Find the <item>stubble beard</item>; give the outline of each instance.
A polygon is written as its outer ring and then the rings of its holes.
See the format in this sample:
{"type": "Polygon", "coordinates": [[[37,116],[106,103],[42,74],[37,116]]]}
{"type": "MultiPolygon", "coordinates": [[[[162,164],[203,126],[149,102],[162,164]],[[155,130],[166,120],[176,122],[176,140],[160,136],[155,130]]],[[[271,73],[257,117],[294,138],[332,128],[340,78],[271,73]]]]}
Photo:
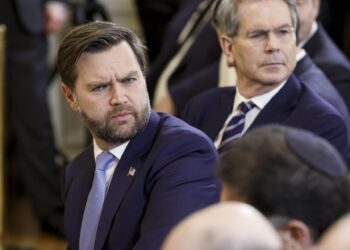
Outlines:
{"type": "Polygon", "coordinates": [[[112,110],[108,112],[103,120],[96,120],[88,116],[85,112],[81,111],[79,112],[81,116],[83,121],[92,134],[97,137],[109,143],[114,144],[121,144],[131,139],[144,128],[147,124],[149,119],[150,113],[150,106],[149,101],[144,105],[144,108],[138,113],[133,106],[127,105],[118,105],[112,110]],[[132,121],[123,121],[116,124],[112,121],[114,115],[121,112],[126,112],[130,113],[133,117],[132,121]]]}

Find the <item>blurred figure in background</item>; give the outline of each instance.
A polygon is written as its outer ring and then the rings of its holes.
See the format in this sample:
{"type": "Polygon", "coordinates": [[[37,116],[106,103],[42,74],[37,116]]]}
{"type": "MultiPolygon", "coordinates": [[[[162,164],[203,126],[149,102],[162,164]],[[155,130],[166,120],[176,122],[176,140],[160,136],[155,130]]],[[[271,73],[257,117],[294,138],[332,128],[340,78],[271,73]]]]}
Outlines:
{"type": "Polygon", "coordinates": [[[350,1],[346,0],[340,0],[336,1],[328,0],[321,0],[320,12],[318,16],[318,21],[322,23],[323,27],[327,30],[327,32],[340,49],[346,54],[348,59],[350,59],[350,1]]]}
{"type": "Polygon", "coordinates": [[[156,111],[179,115],[190,98],[206,89],[216,86],[218,79],[218,65],[221,53],[220,46],[217,40],[216,34],[210,22],[214,3],[214,0],[192,0],[183,2],[178,11],[168,25],[163,39],[162,48],[159,54],[151,66],[147,76],[147,82],[153,107],[156,111]],[[206,78],[201,77],[204,74],[206,78]]]}
{"type": "Polygon", "coordinates": [[[334,85],[341,95],[347,104],[348,110],[350,110],[350,63],[348,59],[344,54],[337,46],[327,33],[321,24],[315,20],[318,16],[321,2],[321,0],[297,0],[296,2],[298,13],[300,20],[299,38],[300,40],[299,46],[305,49],[307,53],[315,63],[325,74],[334,85]]]}
{"type": "Polygon", "coordinates": [[[170,233],[167,237],[163,245],[162,250],[254,250],[282,250],[282,242],[277,232],[266,218],[257,210],[253,207],[247,204],[239,202],[226,202],[213,205],[193,213],[178,224],[170,233]]]}
{"type": "Polygon", "coordinates": [[[150,64],[154,61],[160,51],[162,44],[163,36],[166,31],[167,24],[168,24],[179,8],[183,1],[184,0],[135,0],[140,20],[141,27],[142,26],[148,50],[148,57],[150,64]]]}
{"type": "MultiPolygon", "coordinates": [[[[54,158],[56,153],[47,99],[48,80],[49,74],[47,59],[47,35],[60,30],[64,25],[67,15],[67,6],[63,0],[52,1],[38,0],[0,0],[0,23],[7,25],[6,44],[5,81],[6,87],[8,131],[13,133],[8,139],[8,147],[13,146],[7,150],[13,150],[14,166],[17,170],[35,213],[39,219],[42,229],[63,235],[63,207],[60,192],[60,176],[54,158]]],[[[9,156],[6,162],[8,167],[13,166],[9,156]]]]}

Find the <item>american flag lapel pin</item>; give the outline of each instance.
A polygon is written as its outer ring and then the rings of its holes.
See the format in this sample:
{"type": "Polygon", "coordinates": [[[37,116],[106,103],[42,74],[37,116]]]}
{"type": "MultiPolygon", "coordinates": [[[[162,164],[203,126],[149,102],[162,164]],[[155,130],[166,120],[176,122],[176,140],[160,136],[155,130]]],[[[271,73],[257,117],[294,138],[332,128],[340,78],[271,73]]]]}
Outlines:
{"type": "Polygon", "coordinates": [[[134,176],[136,172],[136,169],[132,167],[130,167],[128,172],[127,176],[134,176]]]}

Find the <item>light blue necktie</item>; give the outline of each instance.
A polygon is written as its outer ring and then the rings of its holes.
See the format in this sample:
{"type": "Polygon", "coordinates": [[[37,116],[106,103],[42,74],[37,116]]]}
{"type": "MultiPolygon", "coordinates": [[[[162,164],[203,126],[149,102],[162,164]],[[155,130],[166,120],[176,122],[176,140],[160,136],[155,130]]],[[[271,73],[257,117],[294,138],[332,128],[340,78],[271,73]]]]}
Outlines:
{"type": "Polygon", "coordinates": [[[114,156],[108,152],[102,152],[97,156],[96,161],[96,167],[92,187],[89,193],[85,208],[81,227],[79,243],[79,250],[93,250],[95,242],[96,234],[102,209],[106,194],[106,174],[105,172],[110,163],[114,160],[114,156]]]}
{"type": "Polygon", "coordinates": [[[241,137],[244,127],[245,121],[245,117],[248,112],[256,106],[253,102],[249,101],[250,102],[244,102],[240,103],[238,109],[239,109],[239,113],[237,115],[233,116],[231,120],[229,122],[223,134],[221,142],[219,148],[219,152],[222,153],[224,146],[229,142],[240,137],[241,137]]]}

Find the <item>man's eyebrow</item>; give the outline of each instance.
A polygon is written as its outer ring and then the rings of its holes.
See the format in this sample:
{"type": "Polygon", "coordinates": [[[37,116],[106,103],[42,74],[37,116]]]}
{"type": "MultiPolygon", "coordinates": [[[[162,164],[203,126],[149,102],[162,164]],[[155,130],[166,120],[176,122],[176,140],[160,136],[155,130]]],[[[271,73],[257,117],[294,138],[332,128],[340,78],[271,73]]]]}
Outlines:
{"type": "Polygon", "coordinates": [[[97,80],[96,81],[92,81],[87,83],[86,86],[89,87],[96,87],[96,86],[108,84],[108,82],[104,81],[100,80],[102,81],[97,80]]]}
{"type": "MultiPolygon", "coordinates": [[[[248,35],[252,33],[259,32],[266,32],[270,31],[271,29],[267,29],[266,27],[256,27],[252,28],[245,33],[248,35]]],[[[272,29],[273,30],[278,30],[286,28],[291,28],[291,30],[294,30],[294,27],[290,24],[286,24],[288,23],[284,24],[283,24],[276,27],[272,29]]]]}
{"type": "Polygon", "coordinates": [[[127,73],[127,74],[121,77],[118,77],[118,81],[122,81],[128,79],[128,78],[137,76],[139,74],[137,70],[134,70],[127,73]]]}

